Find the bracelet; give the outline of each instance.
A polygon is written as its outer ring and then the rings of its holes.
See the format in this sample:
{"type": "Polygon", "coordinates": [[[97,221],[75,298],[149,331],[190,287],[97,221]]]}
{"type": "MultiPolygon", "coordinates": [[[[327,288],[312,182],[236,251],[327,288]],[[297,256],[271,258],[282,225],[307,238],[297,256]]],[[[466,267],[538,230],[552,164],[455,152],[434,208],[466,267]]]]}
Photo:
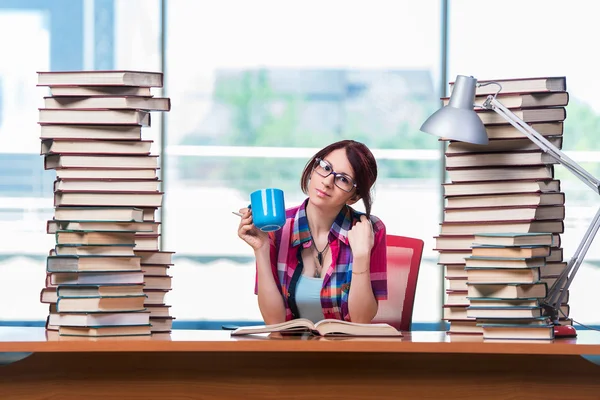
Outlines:
{"type": "Polygon", "coordinates": [[[370,271],[368,270],[370,269],[367,269],[361,272],[355,272],[353,269],[352,274],[354,274],[359,275],[364,274],[370,271]]]}

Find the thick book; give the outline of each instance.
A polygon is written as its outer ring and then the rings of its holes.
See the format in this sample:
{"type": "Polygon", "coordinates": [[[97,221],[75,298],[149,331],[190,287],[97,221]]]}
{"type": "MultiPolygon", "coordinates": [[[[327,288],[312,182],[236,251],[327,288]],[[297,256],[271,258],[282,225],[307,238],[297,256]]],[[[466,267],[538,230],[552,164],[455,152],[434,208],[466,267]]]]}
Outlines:
{"type": "Polygon", "coordinates": [[[135,96],[152,97],[151,87],[121,86],[49,86],[50,94],[54,97],[70,96],[79,97],[86,96],[84,97],[105,96],[135,96]]]}
{"type": "Polygon", "coordinates": [[[450,250],[450,251],[443,250],[439,252],[439,256],[437,264],[444,265],[460,265],[464,270],[465,261],[465,257],[471,256],[471,251],[463,251],[459,250],[455,251],[450,250]]]}
{"type": "Polygon", "coordinates": [[[562,205],[558,206],[542,206],[504,207],[445,209],[445,219],[447,222],[490,221],[521,221],[544,220],[562,220],[565,216],[565,207],[562,205]]]}
{"type": "Polygon", "coordinates": [[[169,316],[167,317],[150,317],[151,329],[152,333],[155,334],[158,332],[170,332],[172,329],[172,325],[174,317],[169,316]]]}
{"type": "MultiPolygon", "coordinates": [[[[489,140],[502,139],[525,139],[530,140],[526,135],[512,125],[503,124],[501,125],[489,125],[485,126],[488,138],[489,140]]],[[[560,121],[553,122],[549,122],[529,123],[530,126],[541,135],[546,137],[563,135],[564,129],[564,122],[560,121]]],[[[447,138],[441,138],[440,141],[447,141],[452,140],[447,138]]]]}
{"type": "Polygon", "coordinates": [[[150,312],[150,316],[153,318],[160,317],[169,317],[170,315],[170,305],[160,304],[156,304],[158,305],[146,305],[146,310],[150,312]]]}
{"type": "Polygon", "coordinates": [[[563,261],[557,262],[549,262],[547,260],[545,266],[541,270],[541,278],[552,277],[557,277],[561,275],[565,271],[567,267],[568,263],[563,261]]]}
{"type": "Polygon", "coordinates": [[[541,151],[513,152],[477,153],[466,153],[447,155],[446,160],[446,164],[447,168],[497,167],[504,167],[555,164],[559,162],[551,155],[541,151]]]}
{"type": "Polygon", "coordinates": [[[546,263],[545,257],[523,258],[492,257],[471,256],[465,259],[465,264],[467,268],[485,268],[494,269],[517,268],[545,267],[546,263]]]}
{"type": "Polygon", "coordinates": [[[47,256],[47,272],[76,272],[93,271],[97,272],[106,271],[115,271],[119,272],[132,271],[141,271],[140,258],[135,256],[131,257],[111,256],[94,256],[63,255],[59,256],[47,256]]]}
{"type": "Polygon", "coordinates": [[[79,313],[94,312],[115,312],[138,311],[144,311],[144,306],[145,294],[131,296],[120,296],[102,297],[98,296],[82,297],[58,297],[57,303],[57,312],[61,313],[66,312],[75,312],[79,313]]]}
{"type": "Polygon", "coordinates": [[[38,122],[41,124],[79,124],[102,125],[137,125],[147,127],[151,127],[151,118],[149,112],[136,110],[115,110],[101,109],[91,110],[69,109],[39,109],[39,118],[38,122]]]}
{"type": "Polygon", "coordinates": [[[41,290],[40,295],[40,302],[46,304],[54,304],[58,301],[57,288],[55,287],[45,287],[41,290]]]}
{"type": "Polygon", "coordinates": [[[540,268],[536,267],[528,268],[507,268],[499,269],[477,268],[472,268],[466,267],[468,283],[500,283],[507,284],[511,283],[516,284],[533,284],[539,282],[541,277],[541,273],[540,268]]]}
{"type": "MultiPolygon", "coordinates": [[[[482,243],[475,242],[475,237],[474,233],[469,235],[443,235],[435,236],[434,238],[436,241],[436,246],[434,250],[438,251],[443,250],[471,250],[472,245],[479,245],[482,243]]],[[[556,234],[551,234],[552,240],[551,246],[556,247],[561,247],[561,240],[560,235],[556,234]]]]}
{"type": "Polygon", "coordinates": [[[524,318],[537,318],[542,317],[542,307],[520,306],[506,306],[502,307],[488,306],[474,306],[472,305],[467,308],[467,318],[481,318],[498,319],[509,318],[513,319],[524,318]]]}
{"type": "Polygon", "coordinates": [[[172,290],[172,276],[167,275],[163,275],[157,276],[151,275],[146,271],[144,271],[144,281],[145,289],[149,289],[172,290]]]}
{"type": "MultiPolygon", "coordinates": [[[[512,93],[535,92],[549,92],[566,91],[566,77],[562,76],[556,77],[531,77],[513,78],[478,80],[478,86],[476,89],[476,96],[495,94],[499,92],[499,94],[512,93]],[[492,82],[496,82],[500,84],[501,88],[497,85],[493,84],[483,85],[492,82]]],[[[451,91],[454,86],[454,82],[450,82],[449,84],[451,91]]]]}
{"type": "Polygon", "coordinates": [[[109,154],[132,155],[149,155],[153,141],[149,140],[107,140],[85,139],[42,139],[40,151],[40,155],[61,154],[109,154]]]}
{"type": "Polygon", "coordinates": [[[446,300],[445,304],[452,307],[452,306],[465,307],[470,305],[470,302],[466,295],[466,291],[457,291],[447,290],[446,293],[446,300]]]}
{"type": "Polygon", "coordinates": [[[135,241],[136,249],[143,250],[150,250],[155,251],[159,250],[159,241],[160,235],[143,235],[145,236],[135,235],[135,241]]]}
{"type": "Polygon", "coordinates": [[[506,194],[486,195],[464,196],[454,196],[447,199],[446,206],[447,209],[460,209],[465,208],[488,207],[515,206],[519,207],[528,206],[539,206],[562,205],[566,202],[564,193],[560,192],[558,193],[522,193],[506,194]]]}
{"type": "Polygon", "coordinates": [[[514,299],[537,298],[542,298],[546,297],[548,291],[548,287],[547,283],[542,282],[531,284],[515,284],[495,283],[491,284],[473,283],[469,282],[467,285],[468,295],[469,298],[489,298],[514,299]]]}
{"type": "Polygon", "coordinates": [[[154,193],[148,192],[135,193],[115,192],[68,192],[63,191],[54,193],[54,206],[121,206],[144,207],[158,207],[162,205],[163,193],[159,192],[154,193]]]}
{"type": "Polygon", "coordinates": [[[460,277],[462,278],[448,278],[446,279],[447,289],[450,290],[467,290],[467,281],[466,277],[464,278],[460,277]]]}
{"type": "Polygon", "coordinates": [[[485,257],[508,258],[529,258],[548,257],[551,253],[551,247],[547,246],[515,246],[511,247],[501,246],[482,245],[472,246],[472,257],[485,257]]]}
{"type": "Polygon", "coordinates": [[[44,161],[44,169],[74,168],[123,169],[154,169],[158,168],[158,155],[116,155],[112,154],[92,155],[71,155],[53,154],[51,155],[46,155],[44,161]]]}
{"type": "Polygon", "coordinates": [[[139,125],[93,125],[83,124],[79,125],[69,124],[53,124],[49,125],[41,125],[40,130],[40,139],[58,139],[62,138],[69,139],[89,139],[116,140],[141,140],[141,135],[142,127],[139,125]]]}
{"type": "Polygon", "coordinates": [[[448,183],[442,185],[445,197],[458,196],[504,194],[531,193],[547,193],[560,192],[561,188],[559,180],[534,180],[504,181],[500,180],[491,182],[464,182],[448,183]]]}
{"type": "Polygon", "coordinates": [[[66,244],[83,245],[101,245],[124,244],[135,244],[135,232],[106,232],[88,231],[84,232],[78,231],[57,231],[56,235],[56,244],[62,245],[66,244]]]}
{"type": "Polygon", "coordinates": [[[96,96],[94,97],[44,97],[44,109],[51,109],[129,109],[149,111],[170,111],[171,105],[169,98],[148,97],[126,96],[96,96]]]}
{"type": "Polygon", "coordinates": [[[135,256],[134,250],[135,244],[101,245],[70,245],[56,245],[55,248],[49,251],[49,256],[62,255],[89,256],[115,256],[130,257],[135,256]]]}
{"type": "Polygon", "coordinates": [[[157,168],[148,168],[144,169],[136,168],[98,168],[76,167],[74,168],[71,167],[67,168],[61,168],[55,169],[57,179],[118,179],[149,180],[157,180],[157,168]]]}
{"type": "MultiPolygon", "coordinates": [[[[524,109],[527,108],[539,108],[544,107],[567,106],[569,102],[569,94],[565,91],[560,92],[508,93],[499,93],[496,97],[496,99],[509,109],[518,108],[524,109]]],[[[486,101],[488,95],[479,95],[474,98],[474,103],[481,105],[486,101]]],[[[449,102],[449,97],[444,97],[442,100],[445,107],[449,102]]]]}
{"type": "Polygon", "coordinates": [[[120,284],[143,284],[144,280],[144,275],[142,271],[131,271],[121,272],[117,271],[105,272],[89,272],[55,272],[47,274],[46,283],[47,287],[66,285],[97,285],[120,284]]]}
{"type": "Polygon", "coordinates": [[[142,267],[142,272],[143,270],[145,276],[165,276],[169,275],[169,270],[170,266],[168,265],[163,265],[159,264],[155,265],[151,264],[143,264],[142,267]]]}
{"type": "MultiPolygon", "coordinates": [[[[517,117],[527,123],[540,122],[563,121],[566,119],[566,109],[563,107],[558,107],[556,108],[533,109],[515,110],[512,111],[517,117]]],[[[483,123],[487,125],[498,124],[509,124],[508,121],[494,111],[478,111],[477,114],[483,123]]]]}
{"type": "MultiPolygon", "coordinates": [[[[460,320],[454,320],[450,322],[450,326],[447,333],[452,334],[459,334],[458,338],[464,338],[468,341],[472,341],[471,337],[474,335],[482,335],[482,328],[477,325],[477,321],[473,320],[472,321],[460,320]]],[[[451,341],[456,341],[453,337],[451,341]]]]}
{"type": "Polygon", "coordinates": [[[144,294],[146,295],[146,299],[143,305],[165,305],[165,295],[171,290],[155,289],[148,289],[144,288],[144,294]]]}
{"type": "Polygon", "coordinates": [[[96,337],[136,336],[151,336],[151,324],[146,325],[137,325],[93,326],[59,326],[59,336],[73,336],[96,337]]]}
{"type": "Polygon", "coordinates": [[[493,324],[481,324],[483,331],[483,336],[484,340],[495,340],[499,339],[504,340],[554,340],[554,326],[550,324],[536,326],[526,325],[493,324]]]}
{"type": "Polygon", "coordinates": [[[554,244],[552,234],[548,233],[475,233],[474,243],[481,245],[512,246],[529,246],[533,245],[544,246],[551,246],[554,244]]]}
{"type": "Polygon", "coordinates": [[[57,289],[57,295],[60,297],[97,297],[126,296],[136,296],[143,295],[144,286],[139,284],[131,284],[129,285],[87,285],[65,286],[59,286],[57,289]]]}
{"type": "Polygon", "coordinates": [[[148,251],[135,249],[135,254],[141,257],[141,264],[149,264],[172,265],[173,263],[173,256],[175,252],[169,251],[148,251]]]}
{"type": "Polygon", "coordinates": [[[385,323],[362,324],[333,319],[325,319],[314,323],[308,319],[301,318],[277,324],[242,327],[238,328],[230,334],[234,336],[279,332],[280,333],[297,333],[304,332],[319,336],[343,335],[344,336],[391,336],[402,337],[402,333],[390,325],[385,323]]]}
{"type": "Polygon", "coordinates": [[[434,250],[436,251],[447,250],[470,250],[471,246],[473,243],[474,236],[471,232],[471,234],[459,235],[443,235],[435,236],[434,238],[436,242],[434,250]]]}
{"type": "Polygon", "coordinates": [[[492,307],[499,308],[526,307],[541,307],[541,299],[537,298],[519,299],[509,299],[487,298],[471,298],[467,297],[469,300],[471,307],[478,308],[488,308],[492,307]]]}
{"type": "Polygon", "coordinates": [[[549,180],[554,178],[554,164],[549,165],[527,166],[493,167],[488,167],[446,168],[448,176],[452,182],[466,182],[489,181],[497,182],[499,180],[505,181],[522,180],[549,180]]]}
{"type": "Polygon", "coordinates": [[[466,279],[467,275],[465,270],[465,266],[464,262],[459,264],[453,264],[445,265],[445,278],[462,278],[466,279]]]}
{"type": "Polygon", "coordinates": [[[46,222],[46,233],[53,234],[60,230],[77,231],[94,231],[123,232],[138,232],[155,233],[156,229],[153,225],[157,223],[143,222],[133,222],[111,221],[82,221],[64,220],[64,221],[53,219],[46,222]]]}
{"type": "Polygon", "coordinates": [[[144,179],[98,179],[64,178],[55,180],[54,185],[54,191],[75,191],[84,192],[88,191],[95,192],[124,192],[128,191],[135,192],[158,192],[162,181],[156,179],[152,180],[144,179]]]}
{"type": "Polygon", "coordinates": [[[537,232],[560,233],[564,233],[564,222],[560,220],[549,220],[547,221],[505,221],[483,222],[446,222],[442,223],[440,233],[443,235],[467,235],[476,233],[524,233],[537,232]]]}
{"type": "MultiPolygon", "coordinates": [[[[497,152],[516,151],[520,152],[527,151],[536,151],[541,150],[539,146],[528,138],[523,139],[492,139],[486,145],[467,143],[469,142],[451,141],[448,145],[446,151],[446,155],[449,156],[457,154],[474,153],[484,153],[497,152]]],[[[560,150],[562,148],[563,138],[562,136],[558,136],[554,137],[548,137],[547,140],[560,150]]]]}
{"type": "Polygon", "coordinates": [[[60,314],[56,312],[51,312],[49,316],[49,324],[56,326],[78,326],[82,327],[97,326],[115,326],[132,324],[135,325],[148,325],[150,322],[150,312],[143,311],[137,312],[114,312],[92,313],[64,313],[60,314]]]}
{"type": "Polygon", "coordinates": [[[452,306],[447,304],[443,306],[443,315],[442,319],[447,320],[472,320],[467,317],[467,305],[461,306],[452,306]]]}
{"type": "Polygon", "coordinates": [[[74,71],[42,71],[38,72],[38,81],[37,86],[129,86],[152,87],[163,87],[163,72],[156,72],[125,70],[76,70],[74,71]]]}
{"type": "Polygon", "coordinates": [[[90,221],[97,222],[101,221],[120,222],[140,222],[144,221],[143,215],[143,209],[134,207],[114,207],[59,207],[55,208],[55,212],[54,219],[61,221],[90,221]]]}

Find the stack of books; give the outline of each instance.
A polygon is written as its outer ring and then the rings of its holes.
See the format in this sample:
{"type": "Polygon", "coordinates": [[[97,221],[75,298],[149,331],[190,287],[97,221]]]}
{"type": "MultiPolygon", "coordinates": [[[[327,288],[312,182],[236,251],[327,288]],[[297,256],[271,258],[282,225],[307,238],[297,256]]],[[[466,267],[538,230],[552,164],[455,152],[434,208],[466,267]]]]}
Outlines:
{"type": "Polygon", "coordinates": [[[170,99],[153,96],[151,89],[163,86],[163,73],[136,71],[69,71],[69,72],[38,72],[38,86],[49,87],[50,96],[44,98],[44,106],[39,111],[39,123],[41,127],[41,154],[44,158],[44,168],[55,170],[54,195],[54,217],[46,223],[47,233],[55,236],[56,244],[47,257],[45,286],[42,290],[41,301],[50,305],[46,327],[62,336],[127,336],[169,331],[171,318],[164,303],[164,294],[171,289],[171,278],[168,273],[172,252],[159,251],[160,222],[156,221],[156,211],[162,204],[163,195],[158,176],[158,156],[151,154],[152,140],[142,140],[142,128],[151,126],[150,112],[170,110],[170,99]],[[154,316],[153,310],[157,305],[162,307],[154,316]]]}
{"type": "Polygon", "coordinates": [[[172,289],[172,279],[169,270],[173,263],[172,259],[174,252],[154,250],[141,250],[134,250],[135,255],[140,257],[141,267],[144,273],[144,292],[146,296],[145,307],[150,314],[151,329],[152,333],[166,333],[171,331],[174,318],[170,313],[170,305],[166,305],[166,294],[172,289]]]}
{"type": "MultiPolygon", "coordinates": [[[[449,332],[479,334],[483,332],[474,319],[467,316],[467,307],[471,304],[467,298],[468,282],[465,258],[470,257],[475,233],[549,233],[553,235],[552,262],[560,263],[554,268],[542,269],[540,280],[550,285],[555,280],[560,268],[567,266],[562,261],[560,234],[564,231],[565,197],[559,181],[554,175],[554,161],[526,136],[493,111],[476,108],[477,113],[485,125],[489,140],[488,145],[478,145],[449,140],[446,153],[446,168],[450,182],[443,185],[446,206],[439,236],[435,236],[439,258],[438,263],[445,268],[447,298],[444,307],[444,319],[450,323],[449,332]]],[[[498,100],[556,146],[562,149],[564,124],[569,96],[566,90],[566,77],[548,77],[542,78],[499,79],[492,80],[502,85],[502,89],[497,96],[498,100]]],[[[483,104],[487,97],[496,93],[499,89],[496,84],[477,86],[475,104],[483,104]]]]}
{"type": "MultiPolygon", "coordinates": [[[[468,285],[467,297],[470,304],[466,310],[466,317],[476,321],[476,326],[482,330],[484,339],[494,340],[535,339],[554,339],[554,328],[552,322],[543,315],[542,302],[547,295],[550,282],[543,276],[559,273],[565,268],[566,263],[549,261],[556,257],[552,253],[552,249],[556,244],[551,233],[482,233],[475,235],[471,256],[466,258],[466,269],[468,285]]],[[[568,305],[562,306],[562,312],[568,315],[568,305]]]]}

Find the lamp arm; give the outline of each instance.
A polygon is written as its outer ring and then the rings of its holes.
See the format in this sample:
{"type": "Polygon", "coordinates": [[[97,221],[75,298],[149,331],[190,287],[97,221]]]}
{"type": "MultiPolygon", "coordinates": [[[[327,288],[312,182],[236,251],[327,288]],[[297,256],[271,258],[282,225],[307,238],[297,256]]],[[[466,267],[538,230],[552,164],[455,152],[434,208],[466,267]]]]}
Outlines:
{"type": "Polygon", "coordinates": [[[512,125],[540,147],[541,150],[551,155],[559,163],[564,166],[598,194],[600,194],[600,181],[555,146],[542,135],[536,131],[506,107],[493,96],[489,96],[483,106],[484,108],[493,110],[505,119],[512,125]]]}
{"type": "MultiPolygon", "coordinates": [[[[556,147],[543,136],[502,104],[495,96],[488,96],[482,107],[494,111],[502,117],[537,145],[541,150],[550,155],[559,163],[564,166],[600,196],[600,181],[556,147]]],[[[574,254],[563,271],[548,291],[542,303],[545,314],[551,318],[554,323],[558,323],[560,307],[575,276],[589,248],[600,228],[600,208],[599,208],[574,254]]]]}
{"type": "Polygon", "coordinates": [[[543,307],[548,307],[555,313],[554,317],[558,318],[559,309],[576,274],[580,266],[600,227],[600,208],[599,208],[579,245],[574,254],[568,263],[566,268],[557,279],[548,292],[546,297],[543,302],[543,307]]]}

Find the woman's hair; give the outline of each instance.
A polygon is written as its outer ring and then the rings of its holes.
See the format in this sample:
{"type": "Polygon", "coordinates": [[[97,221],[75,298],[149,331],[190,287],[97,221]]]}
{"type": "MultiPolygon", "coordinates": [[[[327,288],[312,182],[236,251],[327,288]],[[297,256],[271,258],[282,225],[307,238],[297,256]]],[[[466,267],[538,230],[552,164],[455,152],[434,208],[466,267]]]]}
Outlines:
{"type": "Polygon", "coordinates": [[[308,185],[316,158],[324,159],[327,155],[336,150],[344,148],[346,151],[346,155],[351,165],[354,172],[354,179],[356,183],[356,194],[363,200],[367,217],[370,217],[372,202],[372,195],[371,190],[377,178],[377,164],[374,156],[367,146],[362,143],[351,140],[343,140],[331,144],[316,153],[306,164],[301,177],[301,188],[304,194],[308,195],[308,185]]]}

